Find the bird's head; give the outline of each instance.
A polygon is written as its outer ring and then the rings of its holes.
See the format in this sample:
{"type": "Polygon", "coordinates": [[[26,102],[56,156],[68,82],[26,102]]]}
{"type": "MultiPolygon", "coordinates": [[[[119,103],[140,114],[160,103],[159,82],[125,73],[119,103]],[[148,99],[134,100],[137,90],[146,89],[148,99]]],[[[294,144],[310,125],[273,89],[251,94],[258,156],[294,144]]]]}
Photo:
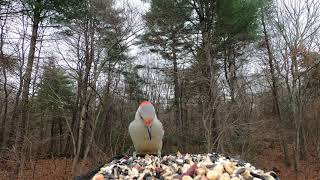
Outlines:
{"type": "Polygon", "coordinates": [[[150,127],[151,127],[156,116],[156,114],[154,106],[148,101],[145,101],[140,104],[138,112],[140,117],[143,122],[145,126],[150,127]]]}

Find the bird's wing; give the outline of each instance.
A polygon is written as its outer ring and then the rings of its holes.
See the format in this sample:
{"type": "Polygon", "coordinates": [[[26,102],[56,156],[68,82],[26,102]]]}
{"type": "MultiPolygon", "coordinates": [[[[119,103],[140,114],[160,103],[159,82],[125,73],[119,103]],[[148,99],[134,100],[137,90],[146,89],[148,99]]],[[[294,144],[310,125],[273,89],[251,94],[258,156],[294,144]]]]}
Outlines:
{"type": "Polygon", "coordinates": [[[139,142],[147,137],[146,134],[146,130],[144,126],[138,122],[136,121],[132,121],[129,126],[129,133],[132,140],[134,144],[140,143],[139,142]]]}
{"type": "Polygon", "coordinates": [[[158,118],[156,122],[157,124],[158,129],[159,127],[160,133],[161,139],[162,139],[164,135],[164,131],[163,126],[161,122],[160,120],[159,122],[158,118]]]}
{"type": "Polygon", "coordinates": [[[135,122],[133,121],[129,124],[128,131],[129,129],[129,133],[131,137],[131,139],[134,133],[134,126],[135,122]]]}
{"type": "Polygon", "coordinates": [[[162,123],[160,121],[161,127],[161,137],[163,138],[164,135],[164,131],[162,123]]]}

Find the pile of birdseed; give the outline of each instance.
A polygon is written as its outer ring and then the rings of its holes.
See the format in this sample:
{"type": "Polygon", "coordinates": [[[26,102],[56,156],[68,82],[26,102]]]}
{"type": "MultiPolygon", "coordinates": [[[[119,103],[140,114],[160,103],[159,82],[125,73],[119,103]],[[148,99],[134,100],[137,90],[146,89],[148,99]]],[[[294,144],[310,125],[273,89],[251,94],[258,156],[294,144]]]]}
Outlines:
{"type": "Polygon", "coordinates": [[[140,157],[134,158],[130,156],[126,156],[119,159],[115,159],[108,163],[103,167],[100,170],[93,178],[93,180],[113,179],[156,180],[158,179],[163,180],[217,180],[279,180],[279,177],[273,172],[264,172],[263,170],[257,169],[249,163],[244,162],[244,161],[220,155],[216,153],[200,155],[200,154],[183,154],[178,153],[177,155],[166,155],[159,159],[157,156],[147,155],[143,158],[140,157]]]}

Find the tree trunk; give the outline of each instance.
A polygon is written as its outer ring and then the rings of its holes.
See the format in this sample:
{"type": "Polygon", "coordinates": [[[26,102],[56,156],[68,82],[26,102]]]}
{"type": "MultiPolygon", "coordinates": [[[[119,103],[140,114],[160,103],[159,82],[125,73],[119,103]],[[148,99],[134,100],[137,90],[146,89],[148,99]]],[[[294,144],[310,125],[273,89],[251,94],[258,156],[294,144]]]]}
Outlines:
{"type": "Polygon", "coordinates": [[[28,57],[27,64],[25,72],[23,79],[24,80],[23,84],[22,93],[22,102],[21,113],[22,111],[21,118],[21,127],[19,128],[20,132],[20,136],[18,137],[17,146],[18,147],[22,147],[23,142],[27,131],[26,129],[26,125],[29,117],[28,118],[29,106],[29,87],[31,80],[33,65],[35,52],[39,26],[40,20],[40,12],[34,12],[32,29],[32,33],[31,37],[30,46],[28,57]]]}
{"type": "MultiPolygon", "coordinates": [[[[267,32],[266,27],[264,16],[264,12],[262,12],[261,19],[262,19],[262,23],[264,36],[266,46],[268,55],[268,59],[271,77],[272,84],[271,91],[272,89],[273,100],[275,108],[279,123],[281,128],[283,127],[283,122],[281,113],[280,108],[280,103],[278,95],[278,85],[277,81],[278,81],[276,77],[274,65],[274,57],[271,48],[271,44],[269,40],[269,36],[267,32]]],[[[282,144],[285,160],[286,165],[289,166],[290,166],[290,162],[288,153],[288,149],[286,139],[281,136],[280,136],[282,144]]]]}
{"type": "MultiPolygon", "coordinates": [[[[13,144],[14,145],[17,132],[17,124],[18,118],[20,114],[20,97],[22,92],[23,84],[23,68],[25,64],[25,46],[24,48],[26,36],[27,35],[25,30],[23,33],[21,45],[21,53],[19,61],[20,62],[19,69],[19,84],[17,92],[15,98],[12,114],[10,124],[9,122],[8,133],[9,131],[7,142],[6,140],[6,145],[8,148],[12,148],[13,144]]],[[[25,27],[25,20],[23,17],[22,20],[23,27],[25,27]]]]}
{"type": "Polygon", "coordinates": [[[0,108],[0,116],[2,112],[3,109],[2,119],[0,129],[0,148],[3,147],[5,140],[6,130],[5,125],[6,127],[8,108],[8,97],[9,95],[7,87],[7,68],[9,67],[10,61],[9,57],[4,57],[3,49],[4,41],[4,29],[7,21],[9,8],[9,4],[7,7],[7,14],[3,18],[1,23],[0,45],[0,60],[1,60],[3,64],[0,63],[1,66],[2,64],[2,71],[4,80],[3,84],[4,98],[3,104],[2,102],[0,108]]]}
{"type": "MultiPolygon", "coordinates": [[[[16,125],[17,125],[16,122],[19,115],[20,109],[20,98],[22,90],[23,83],[22,70],[22,66],[21,65],[20,70],[19,79],[20,77],[19,87],[17,91],[17,93],[15,98],[15,102],[13,108],[12,115],[8,130],[9,134],[8,133],[8,138],[6,142],[7,147],[10,148],[11,148],[12,144],[13,146],[15,142],[16,132],[17,134],[16,125]]],[[[22,64],[24,64],[23,62],[22,64]]]]}
{"type": "Polygon", "coordinates": [[[96,111],[96,95],[95,93],[96,89],[96,85],[98,78],[98,62],[95,61],[95,51],[94,42],[95,28],[95,24],[93,20],[90,23],[90,48],[90,52],[89,56],[91,63],[92,61],[94,65],[93,70],[93,79],[91,83],[91,88],[89,92],[89,102],[90,114],[91,123],[89,123],[91,131],[89,136],[87,145],[85,148],[83,158],[85,161],[87,157],[91,148],[91,146],[93,142],[96,129],[96,125],[100,114],[100,107],[97,114],[96,111]]]}
{"type": "Polygon", "coordinates": [[[61,117],[58,118],[59,135],[59,138],[58,145],[59,143],[58,148],[58,156],[60,157],[62,155],[63,143],[62,144],[63,140],[63,129],[62,122],[63,118],[61,117]]]}
{"type": "Polygon", "coordinates": [[[56,143],[54,142],[56,142],[55,131],[56,117],[52,117],[51,124],[51,132],[50,147],[49,154],[53,156],[57,155],[55,153],[55,148],[53,147],[56,147],[56,143]]]}
{"type": "MultiPolygon", "coordinates": [[[[2,69],[4,80],[3,85],[4,95],[4,99],[3,103],[4,109],[2,116],[2,119],[0,131],[0,146],[1,148],[4,141],[5,141],[4,136],[5,138],[5,130],[7,118],[8,106],[8,96],[9,96],[7,88],[7,77],[6,62],[5,62],[2,67],[2,69]]],[[[3,55],[1,52],[1,57],[3,57],[3,55]]]]}
{"type": "Polygon", "coordinates": [[[39,71],[39,65],[41,53],[42,46],[43,40],[43,34],[40,39],[38,40],[40,40],[40,44],[39,47],[37,60],[35,64],[35,71],[34,76],[32,82],[32,90],[31,97],[34,97],[36,92],[36,88],[37,78],[39,71]]]}
{"type": "Polygon", "coordinates": [[[298,67],[297,61],[298,53],[296,47],[294,47],[290,49],[292,63],[291,64],[292,85],[290,97],[290,101],[292,114],[294,118],[293,117],[295,124],[295,137],[294,158],[294,168],[297,173],[300,169],[300,147],[301,133],[300,135],[301,130],[300,130],[302,122],[302,111],[301,94],[300,87],[301,89],[300,83],[300,79],[298,73],[299,72],[298,67]]]}
{"type": "Polygon", "coordinates": [[[300,139],[301,145],[300,158],[301,160],[305,160],[306,156],[307,148],[306,140],[305,131],[304,125],[302,123],[300,130],[301,137],[300,135],[301,141],[300,139]]]}
{"type": "MultiPolygon", "coordinates": [[[[208,129],[207,134],[207,152],[211,152],[213,148],[212,145],[213,143],[212,139],[216,138],[216,134],[217,134],[215,130],[216,126],[215,117],[215,113],[217,105],[216,103],[216,99],[218,95],[216,85],[215,69],[212,55],[211,36],[210,29],[206,28],[203,28],[202,36],[203,40],[204,58],[205,66],[201,68],[204,68],[204,76],[207,80],[204,85],[207,86],[207,91],[205,95],[206,96],[205,105],[206,108],[202,108],[205,112],[205,120],[208,127],[205,127],[208,129]]],[[[207,27],[207,24],[203,26],[207,27]]]]}
{"type": "MultiPolygon", "coordinates": [[[[76,125],[77,117],[77,109],[79,108],[75,108],[75,110],[73,110],[72,114],[72,118],[69,133],[70,133],[67,137],[67,139],[65,145],[64,154],[67,156],[71,156],[71,155],[75,156],[76,154],[76,146],[73,146],[71,147],[71,141],[73,140],[72,137],[73,135],[76,136],[75,131],[76,133],[75,123],[76,125]],[[71,148],[74,148],[72,149],[72,153],[71,151],[71,148]]],[[[72,144],[73,144],[77,143],[75,142],[73,143],[72,144]]],[[[78,102],[78,100],[75,101],[78,102]]],[[[77,103],[76,103],[77,105],[79,104],[77,103]]],[[[65,120],[68,121],[68,119],[65,120]]]]}
{"type": "Polygon", "coordinates": [[[85,29],[86,29],[84,33],[85,39],[85,72],[84,77],[82,90],[82,94],[81,98],[83,99],[82,101],[81,108],[79,129],[77,146],[76,153],[76,154],[73,160],[72,171],[75,172],[76,168],[76,166],[80,157],[80,153],[82,152],[83,143],[85,131],[85,127],[87,122],[88,104],[90,100],[88,94],[89,78],[91,67],[92,62],[90,56],[90,47],[89,26],[89,19],[88,21],[85,25],[85,29]]]}
{"type": "Polygon", "coordinates": [[[92,118],[94,118],[92,126],[92,129],[90,135],[88,144],[84,153],[84,158],[82,159],[86,160],[86,157],[87,159],[89,153],[94,140],[94,139],[96,128],[100,114],[102,110],[103,105],[101,103],[98,111],[95,117],[92,118]]]}
{"type": "MultiPolygon", "coordinates": [[[[78,133],[78,126],[77,121],[80,115],[79,114],[81,111],[82,97],[81,99],[82,93],[82,88],[83,84],[82,80],[83,76],[83,64],[81,63],[80,50],[80,44],[78,41],[77,47],[77,51],[78,65],[77,69],[78,73],[77,84],[77,94],[75,103],[75,107],[73,108],[71,124],[71,128],[72,132],[70,130],[70,134],[67,139],[65,147],[65,154],[67,155],[71,155],[71,147],[72,133],[74,137],[77,137],[78,133]]],[[[72,153],[73,156],[77,155],[76,154],[77,149],[76,146],[73,146],[72,153]]],[[[77,139],[75,139],[76,142],[74,143],[77,143],[77,139]]]]}
{"type": "Polygon", "coordinates": [[[176,128],[177,138],[177,142],[178,148],[180,151],[184,147],[183,145],[182,122],[180,108],[180,90],[179,81],[178,66],[176,50],[176,37],[175,32],[172,32],[172,41],[173,39],[172,48],[172,52],[173,70],[174,88],[174,104],[173,102],[174,109],[174,113],[176,128]]]}
{"type": "Polygon", "coordinates": [[[225,48],[225,52],[224,65],[225,77],[230,89],[230,95],[232,104],[236,103],[235,102],[235,92],[237,81],[236,72],[236,68],[234,51],[232,47],[227,47],[225,48]],[[233,55],[234,57],[231,56],[233,55]]]}

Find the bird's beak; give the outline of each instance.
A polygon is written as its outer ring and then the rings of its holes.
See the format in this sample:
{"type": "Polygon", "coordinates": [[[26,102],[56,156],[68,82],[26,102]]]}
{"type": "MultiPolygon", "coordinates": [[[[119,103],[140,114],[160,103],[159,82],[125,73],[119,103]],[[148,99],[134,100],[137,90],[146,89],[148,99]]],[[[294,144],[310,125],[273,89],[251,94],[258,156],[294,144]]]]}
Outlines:
{"type": "Polygon", "coordinates": [[[152,124],[153,120],[151,119],[144,119],[144,122],[145,126],[150,127],[152,124]]]}
{"type": "Polygon", "coordinates": [[[152,137],[151,134],[151,126],[146,126],[148,132],[149,138],[150,142],[152,137]]]}
{"type": "Polygon", "coordinates": [[[150,140],[152,139],[151,132],[151,128],[153,121],[153,119],[144,119],[144,122],[145,126],[147,129],[149,137],[149,141],[150,140]]]}

